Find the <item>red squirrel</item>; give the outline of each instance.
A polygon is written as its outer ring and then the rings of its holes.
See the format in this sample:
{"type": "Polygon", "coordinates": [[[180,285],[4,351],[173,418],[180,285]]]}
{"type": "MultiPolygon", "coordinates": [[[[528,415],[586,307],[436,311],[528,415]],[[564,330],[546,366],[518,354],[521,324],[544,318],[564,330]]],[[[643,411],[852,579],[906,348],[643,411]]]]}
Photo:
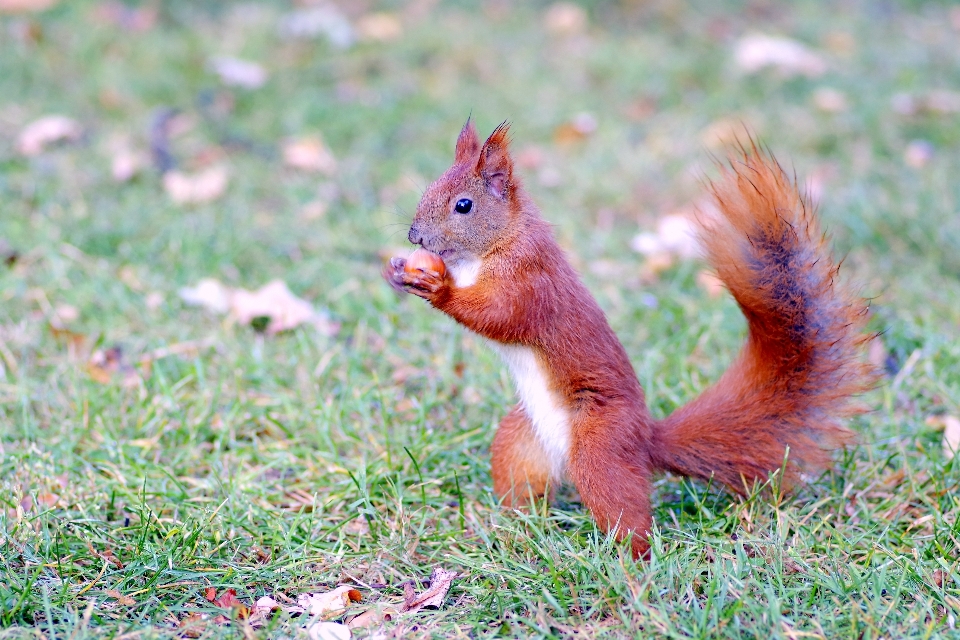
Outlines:
{"type": "Polygon", "coordinates": [[[773,157],[751,144],[732,159],[709,189],[720,214],[700,221],[699,236],[706,258],[735,299],[748,322],[748,337],[740,355],[715,385],[661,421],[651,415],[630,360],[594,298],[583,285],[514,172],[506,123],[497,127],[482,145],[470,120],[457,139],[454,165],[425,190],[409,232],[409,241],[439,255],[446,267],[445,274],[428,268],[405,268],[405,259],[395,257],[384,267],[384,278],[397,290],[417,295],[488,341],[510,367],[520,400],[501,421],[491,445],[493,490],[506,506],[523,506],[533,498],[547,497],[558,484],[571,479],[601,529],[630,540],[635,558],[649,552],[651,474],[660,470],[721,483],[740,495],[784,465],[784,487],[828,463],[829,451],[852,441],[853,435],[839,420],[856,412],[850,398],[872,387],[873,373],[860,355],[870,336],[862,333],[869,314],[867,304],[835,282],[839,267],[830,256],[813,210],[773,157]]]}

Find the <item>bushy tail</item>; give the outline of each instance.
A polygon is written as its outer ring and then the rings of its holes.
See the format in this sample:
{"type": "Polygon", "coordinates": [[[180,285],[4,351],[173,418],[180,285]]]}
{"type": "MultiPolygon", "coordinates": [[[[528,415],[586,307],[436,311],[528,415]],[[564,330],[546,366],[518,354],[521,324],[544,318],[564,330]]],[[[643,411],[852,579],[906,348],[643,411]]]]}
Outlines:
{"type": "Polygon", "coordinates": [[[854,435],[840,424],[840,419],[858,411],[851,404],[852,396],[868,390],[876,380],[870,366],[861,358],[864,345],[873,337],[863,332],[869,311],[864,300],[845,290],[835,281],[839,267],[830,256],[814,212],[773,157],[753,147],[732,161],[711,188],[719,213],[714,217],[703,216],[700,235],[709,262],[735,298],[749,323],[748,339],[738,359],[713,387],[657,425],[654,461],[660,468],[689,476],[716,480],[738,492],[782,467],[789,447],[786,484],[794,482],[801,471],[821,469],[828,461],[828,451],[851,441],[854,435]]]}

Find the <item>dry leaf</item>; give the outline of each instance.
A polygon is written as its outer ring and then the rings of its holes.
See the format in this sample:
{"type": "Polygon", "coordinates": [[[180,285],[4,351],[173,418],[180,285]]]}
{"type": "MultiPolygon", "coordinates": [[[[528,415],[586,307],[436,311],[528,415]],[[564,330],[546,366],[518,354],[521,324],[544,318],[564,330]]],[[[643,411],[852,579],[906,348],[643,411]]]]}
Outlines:
{"type": "Polygon", "coordinates": [[[944,430],[943,437],[943,448],[944,456],[949,459],[953,458],[960,448],[960,420],[956,416],[948,415],[943,417],[944,430]]]}
{"type": "Polygon", "coordinates": [[[309,640],[349,640],[351,637],[351,631],[347,626],[334,622],[320,621],[308,625],[306,629],[309,640]]]}
{"type": "Polygon", "coordinates": [[[288,167],[330,175],[335,172],[337,165],[336,160],[321,138],[315,136],[288,140],[283,144],[282,152],[284,162],[288,167]]]}
{"type": "Polygon", "coordinates": [[[374,12],[360,17],[356,24],[356,31],[361,40],[366,40],[386,42],[398,39],[402,35],[403,29],[402,25],[397,16],[391,13],[383,12],[374,12]]]}
{"type": "Polygon", "coordinates": [[[218,75],[223,83],[228,86],[235,86],[247,89],[257,89],[264,85],[269,77],[266,70],[261,64],[228,56],[215,56],[209,62],[209,68],[218,75]]]}
{"type": "Polygon", "coordinates": [[[929,141],[923,140],[912,140],[907,146],[904,152],[904,161],[908,166],[919,169],[924,167],[934,158],[934,147],[929,141]]]}
{"type": "Polygon", "coordinates": [[[122,350],[118,345],[104,350],[100,348],[92,354],[87,364],[87,371],[91,378],[101,384],[110,384],[118,373],[121,378],[121,385],[126,388],[130,388],[138,386],[140,382],[140,377],[134,367],[124,362],[122,350]]]}
{"type": "Polygon", "coordinates": [[[184,287],[179,290],[179,295],[188,305],[201,306],[210,311],[220,314],[225,313],[230,309],[232,290],[213,278],[204,278],[198,282],[195,287],[184,287]]]}
{"type": "Polygon", "coordinates": [[[647,232],[641,233],[634,237],[630,245],[634,250],[647,256],[669,254],[688,259],[698,256],[700,252],[700,246],[697,236],[695,223],[686,214],[680,213],[664,215],[658,222],[656,233],[647,232]]]}
{"type": "Polygon", "coordinates": [[[130,180],[146,168],[149,164],[149,159],[146,153],[136,151],[128,147],[123,147],[115,150],[112,155],[111,162],[111,175],[116,182],[126,182],[130,180]]]}
{"type": "Polygon", "coordinates": [[[163,186],[168,195],[175,204],[191,204],[211,202],[219,198],[225,193],[228,183],[228,169],[222,165],[216,165],[192,174],[174,170],[165,173],[163,179],[163,186]]]}
{"type": "Polygon", "coordinates": [[[405,583],[405,601],[401,611],[405,613],[415,613],[426,607],[441,607],[454,579],[460,575],[456,572],[447,571],[439,567],[435,567],[431,573],[430,582],[430,587],[422,593],[418,595],[414,592],[411,583],[405,583]]]}
{"type": "Polygon", "coordinates": [[[270,319],[267,329],[268,333],[273,334],[294,328],[303,323],[312,321],[316,315],[312,305],[294,295],[282,280],[274,280],[255,292],[239,289],[234,292],[231,301],[231,312],[241,324],[248,324],[256,318],[265,317],[270,319]]]}
{"type": "Polygon", "coordinates": [[[848,105],[846,96],[842,91],[827,87],[821,87],[814,92],[813,97],[813,103],[819,110],[830,113],[838,113],[848,110],[848,105]]]}
{"type": "MultiPolygon", "coordinates": [[[[239,619],[244,619],[249,617],[251,613],[251,609],[237,598],[236,589],[230,588],[223,592],[217,598],[215,588],[208,586],[205,590],[205,598],[216,606],[221,608],[230,609],[235,611],[235,617],[239,619]]],[[[219,615],[214,621],[222,623],[219,615]]]]}
{"type": "Polygon", "coordinates": [[[298,606],[302,608],[304,613],[313,616],[322,616],[330,613],[342,611],[349,607],[351,602],[359,602],[362,598],[361,592],[348,585],[343,585],[331,591],[320,593],[310,593],[298,595],[296,602],[298,606]]]}
{"type": "Polygon", "coordinates": [[[17,149],[23,156],[38,156],[50,144],[63,140],[77,140],[82,132],[80,125],[74,120],[68,117],[60,115],[49,115],[34,121],[27,125],[21,132],[17,141],[17,149]]]}
{"type": "Polygon", "coordinates": [[[313,38],[324,35],[334,47],[343,49],[352,45],[355,39],[354,30],[346,16],[335,6],[327,2],[318,6],[306,8],[288,13],[281,17],[278,26],[278,31],[281,37],[290,38],[313,38]]]}
{"type": "Polygon", "coordinates": [[[393,620],[398,614],[396,610],[389,607],[382,609],[378,607],[372,608],[352,618],[347,624],[350,629],[367,628],[374,626],[378,626],[385,622],[393,620]]]}
{"type": "Polygon", "coordinates": [[[810,77],[821,76],[826,70],[826,63],[820,56],[798,41],[786,38],[755,34],[743,37],[737,44],[734,55],[737,66],[747,73],[754,73],[771,66],[784,76],[804,75],[810,77]]]}
{"type": "Polygon", "coordinates": [[[37,496],[37,503],[47,508],[51,508],[55,507],[58,503],[60,499],[58,495],[48,492],[40,492],[37,496]]]}
{"type": "Polygon", "coordinates": [[[0,0],[0,13],[14,13],[37,12],[46,10],[56,5],[59,0],[0,0]]]}
{"type": "Polygon", "coordinates": [[[105,594],[117,600],[121,605],[130,606],[135,605],[136,601],[132,598],[123,594],[116,590],[111,589],[103,591],[105,594]]]}
{"type": "Polygon", "coordinates": [[[198,613],[191,613],[178,621],[178,627],[182,636],[189,638],[198,638],[203,634],[206,623],[205,617],[198,613]]]}
{"type": "Polygon", "coordinates": [[[593,134],[597,129],[598,125],[595,117],[588,113],[580,113],[575,116],[568,122],[562,124],[554,130],[554,141],[558,144],[570,144],[584,140],[593,134]]]}
{"type": "Polygon", "coordinates": [[[580,6],[571,2],[556,2],[548,7],[544,15],[544,27],[548,32],[558,35],[572,35],[581,33],[585,31],[588,23],[588,17],[585,10],[580,6]]]}

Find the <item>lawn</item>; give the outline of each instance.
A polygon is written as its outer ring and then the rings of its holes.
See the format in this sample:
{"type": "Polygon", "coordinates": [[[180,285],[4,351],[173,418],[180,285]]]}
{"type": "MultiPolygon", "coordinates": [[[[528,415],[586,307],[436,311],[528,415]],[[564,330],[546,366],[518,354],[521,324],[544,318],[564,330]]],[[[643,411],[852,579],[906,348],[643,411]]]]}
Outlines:
{"type": "Polygon", "coordinates": [[[405,588],[421,592],[435,567],[459,573],[441,605],[352,630],[354,637],[950,638],[960,616],[960,467],[944,452],[942,431],[960,412],[960,9],[946,2],[594,1],[573,8],[541,2],[146,2],[140,7],[88,0],[62,0],[44,11],[21,13],[0,2],[0,638],[306,637],[305,617],[283,609],[252,623],[219,598],[231,588],[244,607],[267,595],[282,603],[349,583],[362,599],[326,617],[343,623],[372,608],[402,608],[405,588]],[[519,172],[627,348],[656,416],[666,415],[715,381],[738,351],[746,325],[732,300],[707,289],[697,260],[650,257],[631,249],[631,239],[697,202],[733,134],[747,127],[810,189],[850,283],[872,300],[871,329],[884,332],[870,356],[886,373],[878,389],[861,399],[869,411],[852,422],[860,444],[836,454],[834,467],[788,495],[770,487],[745,500],[672,476],[656,478],[652,558],[642,562],[598,531],[573,490],[527,514],[500,509],[492,492],[488,458],[493,429],[515,397],[506,369],[484,343],[410,295],[401,299],[379,277],[383,258],[409,251],[405,235],[421,190],[451,163],[456,133],[470,114],[482,135],[509,119],[519,172]],[[264,321],[187,304],[182,291],[207,279],[252,291],[278,278],[317,312],[308,322],[276,334],[264,321]],[[800,62],[753,69],[736,55],[745,39],[759,34],[802,43],[800,62]],[[23,131],[50,114],[68,117],[57,139],[24,148],[23,131]]]}

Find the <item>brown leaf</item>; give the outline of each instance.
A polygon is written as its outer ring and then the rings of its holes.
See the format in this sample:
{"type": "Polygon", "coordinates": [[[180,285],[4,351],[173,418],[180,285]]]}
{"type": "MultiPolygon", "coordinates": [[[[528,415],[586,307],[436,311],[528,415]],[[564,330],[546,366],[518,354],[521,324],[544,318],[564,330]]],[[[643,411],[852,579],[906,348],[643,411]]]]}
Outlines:
{"type": "Polygon", "coordinates": [[[311,304],[293,294],[282,280],[275,280],[253,292],[242,289],[235,290],[231,299],[231,314],[242,324],[248,324],[257,317],[269,317],[269,323],[266,328],[268,334],[274,334],[295,328],[301,324],[322,322],[324,318],[316,312],[311,304]]]}
{"type": "Polygon", "coordinates": [[[368,610],[352,618],[346,625],[352,629],[373,627],[392,620],[398,615],[397,611],[390,607],[381,608],[375,607],[368,610]]]}
{"type": "Polygon", "coordinates": [[[411,584],[405,582],[405,601],[401,611],[407,613],[415,613],[425,607],[441,607],[454,579],[461,575],[456,572],[447,571],[439,567],[435,567],[431,573],[430,582],[430,587],[419,595],[415,594],[411,585],[408,590],[407,585],[411,584]]]}
{"type": "Polygon", "coordinates": [[[14,13],[37,12],[46,10],[56,5],[59,0],[0,0],[0,13],[14,13]]]}
{"type": "Polygon", "coordinates": [[[223,165],[216,165],[206,169],[190,174],[179,171],[168,171],[163,178],[164,189],[175,204],[197,204],[211,202],[223,196],[228,185],[229,177],[227,168],[223,165]]]}
{"type": "Polygon", "coordinates": [[[598,125],[596,119],[592,114],[586,113],[582,113],[577,115],[569,121],[558,126],[554,131],[553,137],[555,142],[559,145],[566,145],[582,141],[591,136],[597,129],[598,125]]]}
{"type": "Polygon", "coordinates": [[[574,35],[584,32],[588,24],[588,17],[585,10],[580,6],[572,2],[557,2],[549,6],[544,16],[544,26],[547,31],[556,35],[574,35]]]}
{"type": "Polygon", "coordinates": [[[124,567],[123,563],[119,560],[110,548],[103,549],[105,551],[98,551],[93,547],[92,543],[88,541],[87,543],[88,551],[92,554],[108,562],[113,564],[116,568],[121,569],[124,567]]]}
{"type": "Polygon", "coordinates": [[[225,591],[218,597],[210,598],[216,595],[216,590],[212,587],[208,587],[205,591],[205,596],[207,600],[212,602],[217,607],[234,610],[236,619],[244,619],[250,616],[251,609],[237,598],[236,589],[230,588],[225,591]]]}
{"type": "Polygon", "coordinates": [[[130,606],[135,605],[136,601],[131,597],[123,594],[116,590],[111,589],[103,591],[105,594],[117,600],[121,605],[130,606]]]}
{"type": "Polygon", "coordinates": [[[296,139],[289,139],[284,142],[282,148],[283,161],[287,166],[302,170],[320,173],[327,175],[333,174],[337,167],[336,159],[320,137],[315,136],[296,139]]]}
{"type": "Polygon", "coordinates": [[[203,634],[206,623],[205,617],[198,613],[194,612],[189,614],[178,621],[178,627],[182,636],[189,638],[199,638],[203,634]]]}
{"type": "Polygon", "coordinates": [[[58,495],[53,493],[47,492],[40,492],[37,496],[37,502],[41,505],[47,508],[52,508],[56,506],[60,499],[58,495]]]}
{"type": "Polygon", "coordinates": [[[388,12],[374,12],[360,17],[356,23],[356,31],[361,40],[388,42],[397,39],[403,34],[403,26],[396,15],[388,12]]]}
{"type": "Polygon", "coordinates": [[[207,601],[212,602],[216,599],[216,588],[211,586],[210,587],[206,587],[204,592],[204,596],[207,601]]]}
{"type": "Polygon", "coordinates": [[[60,115],[49,115],[34,121],[27,125],[21,132],[17,141],[17,150],[24,156],[36,156],[43,152],[46,147],[55,142],[66,140],[75,140],[79,138],[82,132],[79,124],[73,119],[60,115]]]}
{"type": "Polygon", "coordinates": [[[129,388],[139,385],[140,377],[135,368],[124,361],[122,348],[115,346],[107,349],[94,351],[87,364],[87,371],[91,378],[101,384],[110,384],[115,376],[119,376],[122,386],[129,388]]]}
{"type": "Polygon", "coordinates": [[[307,615],[321,616],[329,613],[343,611],[353,602],[361,602],[362,596],[359,591],[348,585],[344,585],[328,592],[302,594],[297,597],[296,603],[307,615]]]}
{"type": "Polygon", "coordinates": [[[820,55],[816,54],[800,42],[786,38],[758,34],[744,36],[737,44],[734,55],[737,66],[746,73],[755,73],[766,68],[773,68],[784,76],[803,75],[809,77],[818,77],[826,71],[827,65],[820,55]]]}

